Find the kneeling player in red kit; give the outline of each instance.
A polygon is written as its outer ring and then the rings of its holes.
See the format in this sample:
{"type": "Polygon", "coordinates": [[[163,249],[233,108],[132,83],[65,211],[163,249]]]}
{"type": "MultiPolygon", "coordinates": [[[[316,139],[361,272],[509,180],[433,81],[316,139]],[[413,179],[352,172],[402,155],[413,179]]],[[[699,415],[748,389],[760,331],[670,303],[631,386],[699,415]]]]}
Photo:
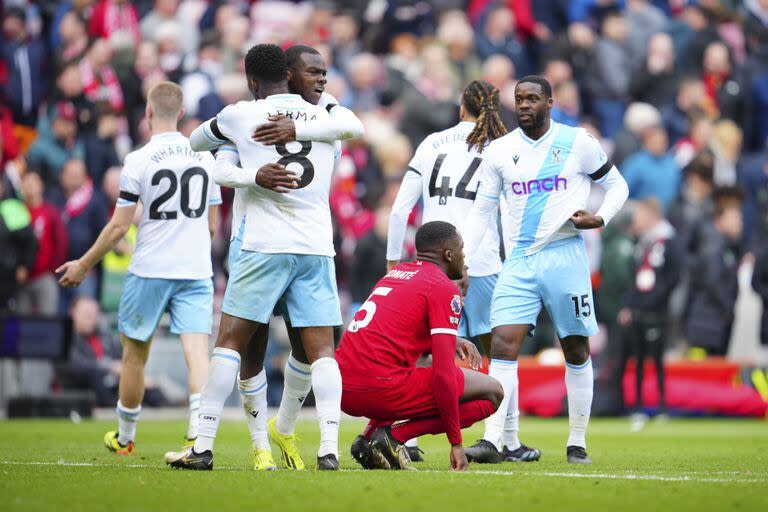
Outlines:
{"type": "MultiPolygon", "coordinates": [[[[425,223],[416,234],[417,261],[398,264],[378,283],[349,326],[336,353],[343,383],[342,410],[349,415],[368,417],[371,421],[352,446],[352,456],[366,469],[412,469],[404,442],[422,435],[446,433],[451,446],[450,458],[452,470],[465,470],[468,464],[462,443],[461,430],[491,415],[503,398],[503,390],[498,381],[482,373],[457,367],[454,362],[457,349],[457,330],[461,314],[462,303],[457,287],[451,280],[461,278],[464,265],[463,240],[452,224],[440,221],[425,223]],[[432,367],[415,367],[416,360],[425,352],[432,352],[432,367]]],[[[466,340],[459,340],[459,355],[479,357],[476,347],[466,340]]]]}

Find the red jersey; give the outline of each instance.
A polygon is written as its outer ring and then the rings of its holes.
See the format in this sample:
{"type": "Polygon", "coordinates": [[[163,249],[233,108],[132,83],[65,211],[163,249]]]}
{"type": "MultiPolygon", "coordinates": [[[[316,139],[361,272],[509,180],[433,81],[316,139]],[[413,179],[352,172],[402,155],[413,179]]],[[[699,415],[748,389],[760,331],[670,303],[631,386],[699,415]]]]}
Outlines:
{"type": "Polygon", "coordinates": [[[415,367],[416,360],[425,352],[433,352],[433,391],[449,437],[454,442],[461,442],[457,404],[461,393],[455,382],[455,365],[456,337],[462,309],[461,298],[455,285],[435,263],[418,261],[399,264],[377,283],[371,295],[358,311],[343,337],[335,356],[341,369],[344,387],[383,388],[395,386],[415,367]]]}

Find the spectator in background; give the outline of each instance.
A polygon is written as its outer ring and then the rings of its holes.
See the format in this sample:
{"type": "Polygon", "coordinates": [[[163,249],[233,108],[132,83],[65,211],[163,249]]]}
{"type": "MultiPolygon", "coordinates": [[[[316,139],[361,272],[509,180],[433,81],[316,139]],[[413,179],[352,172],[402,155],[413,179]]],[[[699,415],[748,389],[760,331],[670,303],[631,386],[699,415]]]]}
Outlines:
{"type": "Polygon", "coordinates": [[[680,170],[676,164],[673,155],[668,150],[668,139],[664,128],[659,125],[646,129],[642,136],[642,150],[626,159],[622,166],[622,173],[628,185],[630,193],[630,199],[644,199],[653,196],[659,200],[664,211],[668,209],[672,201],[677,197],[681,176],[680,170]]]}
{"type": "Polygon", "coordinates": [[[484,62],[480,79],[490,83],[500,91],[500,103],[499,116],[509,132],[517,127],[517,119],[514,110],[514,89],[516,73],[514,65],[510,59],[503,55],[497,54],[491,56],[484,62]]]}
{"type": "Polygon", "coordinates": [[[95,395],[97,407],[108,407],[115,403],[119,378],[122,369],[120,345],[116,341],[103,333],[99,327],[99,319],[102,315],[97,302],[91,298],[83,297],[75,301],[70,312],[72,318],[74,335],[67,362],[59,366],[57,373],[64,389],[83,389],[92,391],[95,395]]]}
{"type": "Polygon", "coordinates": [[[711,243],[700,249],[694,260],[691,270],[691,280],[684,331],[689,346],[693,347],[691,355],[695,357],[710,355],[723,356],[727,354],[738,290],[738,266],[741,256],[740,240],[742,236],[742,213],[739,203],[717,205],[714,217],[714,235],[711,243]]]}
{"type": "Polygon", "coordinates": [[[30,148],[27,157],[29,168],[38,172],[43,179],[46,189],[50,191],[58,187],[60,175],[64,164],[71,158],[84,158],[84,146],[78,134],[77,112],[72,102],[60,101],[53,108],[51,126],[42,125],[34,142],[30,148]]]}
{"type": "Polygon", "coordinates": [[[15,296],[17,289],[25,284],[34,265],[37,251],[37,243],[31,221],[30,213],[24,203],[12,197],[6,197],[6,181],[4,176],[0,174],[0,248],[0,305],[0,313],[10,309],[10,301],[15,296]]]}
{"type": "Polygon", "coordinates": [[[37,242],[37,251],[34,265],[30,267],[29,278],[17,293],[17,304],[19,311],[32,314],[55,315],[58,310],[60,289],[54,271],[65,261],[68,244],[67,234],[59,211],[56,206],[44,200],[45,187],[42,178],[34,171],[27,171],[22,179],[21,190],[31,218],[31,222],[37,242]]]}
{"type": "Polygon", "coordinates": [[[689,119],[688,123],[690,127],[689,133],[677,141],[674,146],[675,161],[680,168],[687,166],[694,158],[698,154],[706,149],[712,138],[714,131],[714,125],[711,119],[699,110],[692,110],[689,114],[689,119]]]}
{"type": "Polygon", "coordinates": [[[621,129],[633,66],[628,40],[629,33],[626,20],[620,12],[611,12],[604,17],[602,25],[602,35],[595,46],[592,77],[587,82],[590,88],[593,110],[598,122],[598,126],[602,134],[608,138],[613,138],[621,129]]]}
{"type": "Polygon", "coordinates": [[[197,51],[196,68],[185,74],[180,83],[183,90],[184,106],[185,114],[189,116],[204,119],[209,119],[198,115],[198,109],[201,99],[214,91],[215,80],[222,76],[222,68],[220,60],[219,40],[215,34],[204,36],[197,51]]]}
{"type": "Polygon", "coordinates": [[[712,11],[701,5],[690,4],[685,7],[678,21],[672,22],[667,30],[675,41],[676,53],[683,70],[686,74],[699,75],[702,70],[703,58],[706,48],[713,42],[720,40],[712,11]]]}
{"type": "Polygon", "coordinates": [[[459,94],[464,84],[480,76],[481,64],[474,50],[475,33],[469,24],[463,12],[457,11],[452,11],[444,14],[436,35],[438,41],[444,45],[447,51],[450,74],[449,79],[453,94],[459,94]]]}
{"type": "Polygon", "coordinates": [[[747,48],[753,59],[753,63],[760,67],[764,72],[768,67],[768,1],[764,0],[745,0],[743,8],[744,30],[746,37],[747,48]]]}
{"type": "MultiPolygon", "coordinates": [[[[137,224],[140,217],[141,209],[137,208],[134,223],[130,227],[124,238],[118,242],[112,250],[106,254],[102,261],[101,284],[100,302],[102,308],[105,312],[114,313],[118,312],[120,299],[132,254],[134,250],[137,238],[137,224]]],[[[121,167],[112,167],[104,173],[103,188],[109,212],[108,218],[111,218],[119,198],[121,167]]]]}
{"type": "Polygon", "coordinates": [[[349,62],[348,66],[351,102],[349,108],[359,111],[366,111],[373,110],[378,104],[379,92],[383,71],[382,67],[378,59],[374,55],[367,53],[361,53],[355,57],[349,62]]]}
{"type": "Polygon", "coordinates": [[[675,200],[670,207],[668,217],[676,231],[680,247],[684,250],[687,259],[692,260],[700,248],[706,244],[706,234],[711,226],[714,207],[713,195],[714,185],[713,179],[714,173],[711,158],[707,155],[700,155],[691,162],[684,170],[684,181],[681,187],[679,196],[675,200]]]}
{"type": "Polygon", "coordinates": [[[125,0],[99,0],[94,6],[89,21],[89,35],[93,38],[103,38],[108,39],[115,34],[126,35],[136,44],[140,41],[140,37],[138,21],[138,14],[136,9],[132,2],[125,0]]]}
{"type": "Polygon", "coordinates": [[[737,180],[737,167],[742,148],[743,135],[741,130],[737,124],[731,120],[727,119],[723,119],[716,122],[713,129],[713,135],[710,140],[708,149],[712,154],[714,158],[714,181],[717,186],[732,186],[736,184],[737,180]]]}
{"type": "MultiPolygon", "coordinates": [[[[47,51],[42,40],[29,34],[26,25],[26,15],[24,9],[17,7],[10,7],[4,12],[2,42],[0,46],[0,67],[5,68],[4,79],[0,78],[1,90],[0,98],[10,106],[15,123],[22,125],[29,131],[36,126],[39,106],[45,98],[48,86],[47,51]]],[[[27,138],[34,138],[33,132],[23,134],[27,138]]]]}
{"type": "Polygon", "coordinates": [[[675,95],[679,85],[679,77],[675,67],[675,58],[673,42],[670,36],[664,33],[656,33],[648,41],[647,56],[643,66],[636,72],[632,74],[629,87],[629,94],[636,101],[648,103],[660,109],[667,105],[675,95]]]}
{"type": "Polygon", "coordinates": [[[704,85],[699,79],[682,79],[673,103],[669,104],[662,109],[662,115],[670,140],[674,144],[690,132],[689,120],[693,112],[696,110],[703,112],[707,117],[714,117],[715,113],[711,110],[711,105],[706,105],[704,101],[704,85]]]}
{"type": "Polygon", "coordinates": [[[618,323],[623,328],[624,366],[630,353],[634,352],[636,356],[636,399],[634,413],[631,420],[631,429],[636,432],[644,427],[647,417],[644,413],[642,396],[646,354],[650,355],[655,363],[659,395],[659,414],[666,414],[666,398],[663,359],[667,328],[670,295],[678,283],[683,265],[683,259],[675,238],[674,228],[665,218],[660,202],[654,198],[646,198],[635,205],[632,218],[632,229],[638,241],[634,255],[634,270],[630,285],[622,301],[623,307],[618,314],[618,323]]]}
{"type": "Polygon", "coordinates": [[[241,71],[241,67],[243,62],[243,57],[247,48],[247,44],[250,36],[250,20],[244,16],[233,16],[227,22],[222,32],[215,31],[208,33],[218,35],[221,40],[221,54],[220,61],[223,73],[229,73],[241,71]]]}
{"type": "Polygon", "coordinates": [[[96,120],[96,130],[86,135],[83,139],[85,150],[85,159],[88,175],[97,189],[101,189],[102,181],[105,171],[110,167],[119,165],[120,161],[117,154],[115,141],[118,134],[120,119],[106,104],[100,104],[100,111],[96,120]]]}
{"type": "Polygon", "coordinates": [[[200,38],[198,27],[192,24],[188,23],[178,14],[179,4],[179,0],[155,0],[153,9],[142,18],[139,25],[141,38],[145,40],[152,40],[160,26],[165,22],[169,21],[178,23],[181,27],[183,35],[182,43],[185,53],[192,54],[197,51],[200,38]]]}
{"type": "Polygon", "coordinates": [[[569,81],[559,84],[554,91],[554,105],[551,111],[551,117],[554,121],[575,127],[579,126],[580,114],[581,112],[578,88],[575,82],[569,81]]]}
{"type": "Polygon", "coordinates": [[[142,90],[143,82],[146,78],[159,70],[159,58],[157,44],[151,41],[143,41],[137,46],[134,64],[122,81],[121,87],[125,94],[125,113],[129,126],[129,133],[134,144],[138,144],[140,140],[138,129],[139,124],[144,115],[145,103],[145,97],[142,90]]]}
{"type": "Polygon", "coordinates": [[[707,46],[704,54],[702,80],[705,89],[705,98],[711,106],[711,110],[718,113],[721,118],[732,120],[740,126],[748,126],[748,109],[745,95],[749,89],[741,71],[735,68],[728,47],[721,41],[711,43],[707,46]]]}
{"type": "Polygon", "coordinates": [[[533,71],[527,49],[520,37],[516,33],[515,18],[511,9],[504,5],[497,5],[492,3],[480,19],[475,37],[475,46],[479,57],[484,60],[495,54],[502,54],[511,60],[520,76],[528,75],[533,71]]]}
{"type": "Polygon", "coordinates": [[[647,103],[632,103],[624,114],[624,126],[614,139],[614,147],[611,159],[620,170],[627,157],[636,153],[642,149],[642,142],[643,135],[648,129],[661,124],[661,115],[656,107],[647,103]]]}
{"type": "Polygon", "coordinates": [[[96,127],[96,122],[97,112],[95,103],[86,97],[84,93],[82,79],[77,62],[73,62],[64,66],[56,79],[56,89],[54,92],[54,100],[68,102],[74,106],[76,113],[78,133],[83,134],[92,132],[96,127]]]}
{"type": "MultiPolygon", "coordinates": [[[[82,257],[88,249],[95,241],[107,221],[107,212],[103,197],[87,174],[85,162],[80,159],[70,159],[65,165],[61,174],[61,187],[50,194],[51,200],[63,213],[63,218],[69,240],[66,260],[72,260],[82,257]]],[[[85,296],[96,297],[98,284],[93,271],[78,288],[64,290],[60,304],[63,312],[67,311],[69,301],[76,296],[85,296]]]]}
{"type": "Polygon", "coordinates": [[[85,96],[94,103],[105,102],[109,104],[112,109],[118,112],[122,112],[124,108],[124,99],[122,90],[116,74],[110,63],[114,54],[112,46],[108,40],[103,38],[94,40],[85,57],[80,61],[79,66],[85,96]]]}
{"type": "Polygon", "coordinates": [[[65,66],[71,63],[76,63],[80,61],[87,51],[89,44],[86,19],[78,11],[72,10],[63,16],[59,28],[61,41],[55,52],[55,68],[58,73],[65,66]]]}
{"type": "Polygon", "coordinates": [[[566,33],[562,34],[553,41],[545,55],[546,61],[562,61],[569,64],[574,78],[579,84],[586,84],[595,79],[591,74],[595,52],[597,36],[590,26],[584,23],[572,23],[568,28],[566,33]]]}
{"type": "Polygon", "coordinates": [[[354,252],[350,277],[351,283],[351,302],[349,310],[349,317],[353,316],[360,306],[367,298],[376,284],[386,273],[386,247],[387,227],[390,211],[388,207],[379,207],[375,213],[375,223],[373,227],[358,243],[354,252]]]}
{"type": "MultiPolygon", "coordinates": [[[[629,45],[631,54],[634,60],[639,60],[647,55],[650,39],[656,34],[661,33],[668,22],[668,20],[664,12],[648,0],[626,0],[626,17],[629,30],[629,45]]],[[[670,38],[670,49],[674,59],[674,52],[670,38]]]]}

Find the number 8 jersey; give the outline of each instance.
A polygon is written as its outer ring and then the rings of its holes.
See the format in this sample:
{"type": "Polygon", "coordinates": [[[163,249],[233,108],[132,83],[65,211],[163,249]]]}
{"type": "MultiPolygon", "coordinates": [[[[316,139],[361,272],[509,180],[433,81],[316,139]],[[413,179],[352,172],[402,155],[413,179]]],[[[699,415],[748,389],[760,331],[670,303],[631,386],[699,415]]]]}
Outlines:
{"type": "Polygon", "coordinates": [[[211,245],[208,217],[209,206],[222,203],[220,188],[214,183],[212,175],[214,160],[210,153],[198,153],[192,150],[188,139],[177,131],[154,135],[144,147],[127,155],[121,175],[118,208],[141,201],[143,209],[139,225],[136,246],[129,267],[130,272],[140,277],[172,279],[204,279],[212,276],[211,245]]]}
{"type": "Polygon", "coordinates": [[[318,255],[331,257],[335,256],[329,198],[332,175],[334,168],[334,142],[297,141],[269,146],[253,141],[252,135],[256,127],[266,122],[270,116],[279,115],[310,124],[315,121],[330,120],[330,115],[325,108],[306,102],[297,94],[276,94],[260,100],[244,101],[225,107],[211,124],[211,129],[219,140],[227,139],[236,145],[242,173],[248,174],[248,192],[242,196],[245,214],[242,249],[265,253],[318,255]],[[259,168],[270,163],[278,163],[299,176],[298,188],[282,194],[255,185],[255,175],[259,168]]]}
{"type": "MultiPolygon", "coordinates": [[[[429,135],[418,147],[409,165],[392,209],[387,246],[387,260],[400,260],[408,216],[419,198],[423,197],[424,208],[422,223],[439,220],[451,223],[461,232],[474,202],[479,184],[477,171],[484,155],[475,149],[469,150],[466,140],[476,123],[461,122],[452,128],[429,135]]],[[[478,265],[472,268],[470,275],[478,277],[500,273],[501,267],[499,234],[495,223],[484,234],[482,243],[478,251],[478,265]]]]}

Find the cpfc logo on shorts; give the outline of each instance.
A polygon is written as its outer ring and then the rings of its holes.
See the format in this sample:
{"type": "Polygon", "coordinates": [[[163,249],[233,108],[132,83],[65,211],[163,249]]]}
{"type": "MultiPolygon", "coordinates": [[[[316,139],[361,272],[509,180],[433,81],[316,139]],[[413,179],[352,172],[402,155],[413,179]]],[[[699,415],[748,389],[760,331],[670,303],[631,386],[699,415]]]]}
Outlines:
{"type": "Polygon", "coordinates": [[[461,297],[458,295],[454,295],[452,299],[450,304],[452,312],[456,315],[460,315],[462,308],[461,297]]]}

